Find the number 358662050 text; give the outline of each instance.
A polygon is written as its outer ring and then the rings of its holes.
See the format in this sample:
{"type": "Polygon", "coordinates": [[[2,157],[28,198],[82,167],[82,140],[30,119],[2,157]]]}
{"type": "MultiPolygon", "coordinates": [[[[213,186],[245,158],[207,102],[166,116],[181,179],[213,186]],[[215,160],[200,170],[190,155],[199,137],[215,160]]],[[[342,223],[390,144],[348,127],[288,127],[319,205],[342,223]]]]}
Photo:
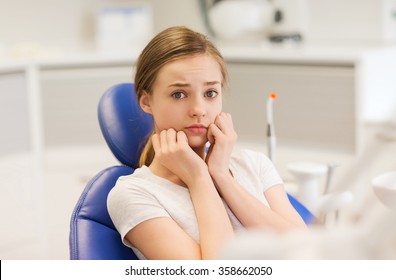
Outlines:
{"type": "Polygon", "coordinates": [[[218,270],[218,275],[271,275],[272,273],[272,268],[270,267],[239,267],[227,266],[225,267],[219,267],[218,270]]]}

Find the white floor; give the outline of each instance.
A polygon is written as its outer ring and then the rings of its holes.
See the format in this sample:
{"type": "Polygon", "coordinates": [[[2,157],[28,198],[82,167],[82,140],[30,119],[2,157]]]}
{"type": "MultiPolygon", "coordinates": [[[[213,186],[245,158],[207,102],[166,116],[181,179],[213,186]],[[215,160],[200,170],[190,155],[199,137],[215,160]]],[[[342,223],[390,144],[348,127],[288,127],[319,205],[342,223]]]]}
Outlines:
{"type": "MultiPolygon", "coordinates": [[[[68,243],[69,233],[69,222],[75,204],[88,181],[98,172],[102,169],[117,163],[116,159],[111,155],[107,147],[76,147],[64,149],[47,149],[43,160],[42,169],[33,158],[25,154],[0,158],[0,215],[1,220],[0,229],[0,259],[69,259],[68,243]]],[[[331,152],[279,148],[277,166],[290,192],[296,192],[296,186],[293,181],[293,177],[287,172],[286,164],[293,161],[306,160],[322,163],[337,161],[340,165],[335,173],[333,191],[347,189],[352,190],[356,196],[355,204],[341,215],[341,220],[347,223],[357,222],[375,211],[386,211],[385,207],[377,200],[372,191],[370,182],[372,177],[381,173],[392,170],[396,170],[396,142],[394,138],[378,137],[378,132],[383,130],[368,130],[365,147],[359,155],[350,155],[331,152]]],[[[265,147],[252,145],[250,146],[266,152],[265,147]]]]}

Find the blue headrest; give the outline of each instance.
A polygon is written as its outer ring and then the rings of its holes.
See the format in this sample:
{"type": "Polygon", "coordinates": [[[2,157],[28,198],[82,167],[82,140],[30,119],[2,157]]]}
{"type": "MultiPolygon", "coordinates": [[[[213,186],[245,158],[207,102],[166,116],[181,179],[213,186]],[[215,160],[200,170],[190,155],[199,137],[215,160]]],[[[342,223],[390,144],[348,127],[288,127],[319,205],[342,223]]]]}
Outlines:
{"type": "Polygon", "coordinates": [[[110,149],[118,160],[123,164],[137,169],[140,153],[144,146],[145,140],[149,137],[153,127],[153,121],[151,116],[140,109],[134,87],[133,83],[124,83],[113,86],[105,92],[99,102],[98,111],[98,117],[101,130],[104,137],[110,149]]]}

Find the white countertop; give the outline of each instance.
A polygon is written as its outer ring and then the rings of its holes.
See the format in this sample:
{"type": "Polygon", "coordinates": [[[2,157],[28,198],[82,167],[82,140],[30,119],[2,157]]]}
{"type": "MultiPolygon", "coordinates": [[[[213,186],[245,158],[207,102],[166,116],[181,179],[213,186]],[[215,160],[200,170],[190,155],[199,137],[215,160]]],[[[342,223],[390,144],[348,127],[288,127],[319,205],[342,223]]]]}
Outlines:
{"type": "Polygon", "coordinates": [[[265,44],[260,46],[219,46],[224,57],[229,61],[238,61],[243,60],[247,62],[269,62],[286,63],[339,64],[352,64],[359,60],[361,56],[368,52],[379,49],[378,48],[370,47],[365,48],[353,46],[329,46],[325,47],[321,46],[295,45],[277,45],[265,44]]]}
{"type": "Polygon", "coordinates": [[[132,65],[136,60],[140,52],[136,51],[117,53],[89,52],[69,52],[46,55],[47,54],[41,54],[29,56],[13,57],[0,57],[0,71],[11,71],[20,69],[21,70],[27,66],[34,65],[44,69],[47,68],[63,68],[85,66],[90,66],[114,64],[121,64],[132,65]]]}
{"type": "MultiPolygon", "coordinates": [[[[216,44],[225,58],[229,62],[270,63],[314,64],[337,65],[348,65],[356,63],[365,55],[372,52],[391,51],[396,53],[396,46],[367,46],[347,45],[319,46],[300,44],[302,45],[278,45],[266,43],[251,45],[232,45],[217,42],[216,44]]],[[[142,49],[135,49],[130,51],[109,53],[111,52],[87,51],[47,52],[43,49],[34,53],[16,54],[8,56],[0,56],[0,71],[13,71],[22,70],[29,65],[35,65],[41,68],[62,68],[119,64],[126,65],[133,64],[136,60],[142,49]]]]}

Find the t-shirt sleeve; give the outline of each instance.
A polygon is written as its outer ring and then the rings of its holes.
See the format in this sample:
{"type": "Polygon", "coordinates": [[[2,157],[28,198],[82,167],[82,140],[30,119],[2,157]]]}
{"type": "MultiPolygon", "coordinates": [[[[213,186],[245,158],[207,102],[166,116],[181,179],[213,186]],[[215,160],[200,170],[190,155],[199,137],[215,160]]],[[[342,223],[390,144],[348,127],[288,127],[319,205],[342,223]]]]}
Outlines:
{"type": "Polygon", "coordinates": [[[124,238],[129,231],[142,222],[153,218],[162,217],[169,217],[169,215],[154,196],[138,186],[138,183],[133,180],[127,177],[120,177],[115,186],[110,192],[107,199],[107,208],[110,216],[118,232],[120,233],[123,243],[129,247],[133,246],[124,238]]]}
{"type": "MultiPolygon", "coordinates": [[[[271,187],[276,185],[283,184],[283,180],[281,178],[272,162],[264,153],[247,149],[242,149],[237,156],[237,158],[240,158],[239,169],[245,169],[245,172],[241,175],[248,178],[247,180],[251,182],[252,185],[257,186],[253,188],[257,190],[257,194],[261,194],[267,190],[271,187]]],[[[239,180],[243,181],[244,177],[239,180]]]]}
{"type": "Polygon", "coordinates": [[[272,162],[267,156],[262,153],[257,153],[256,155],[259,168],[259,176],[262,183],[261,185],[264,193],[267,190],[271,187],[276,185],[283,184],[283,181],[280,176],[272,162]]]}

